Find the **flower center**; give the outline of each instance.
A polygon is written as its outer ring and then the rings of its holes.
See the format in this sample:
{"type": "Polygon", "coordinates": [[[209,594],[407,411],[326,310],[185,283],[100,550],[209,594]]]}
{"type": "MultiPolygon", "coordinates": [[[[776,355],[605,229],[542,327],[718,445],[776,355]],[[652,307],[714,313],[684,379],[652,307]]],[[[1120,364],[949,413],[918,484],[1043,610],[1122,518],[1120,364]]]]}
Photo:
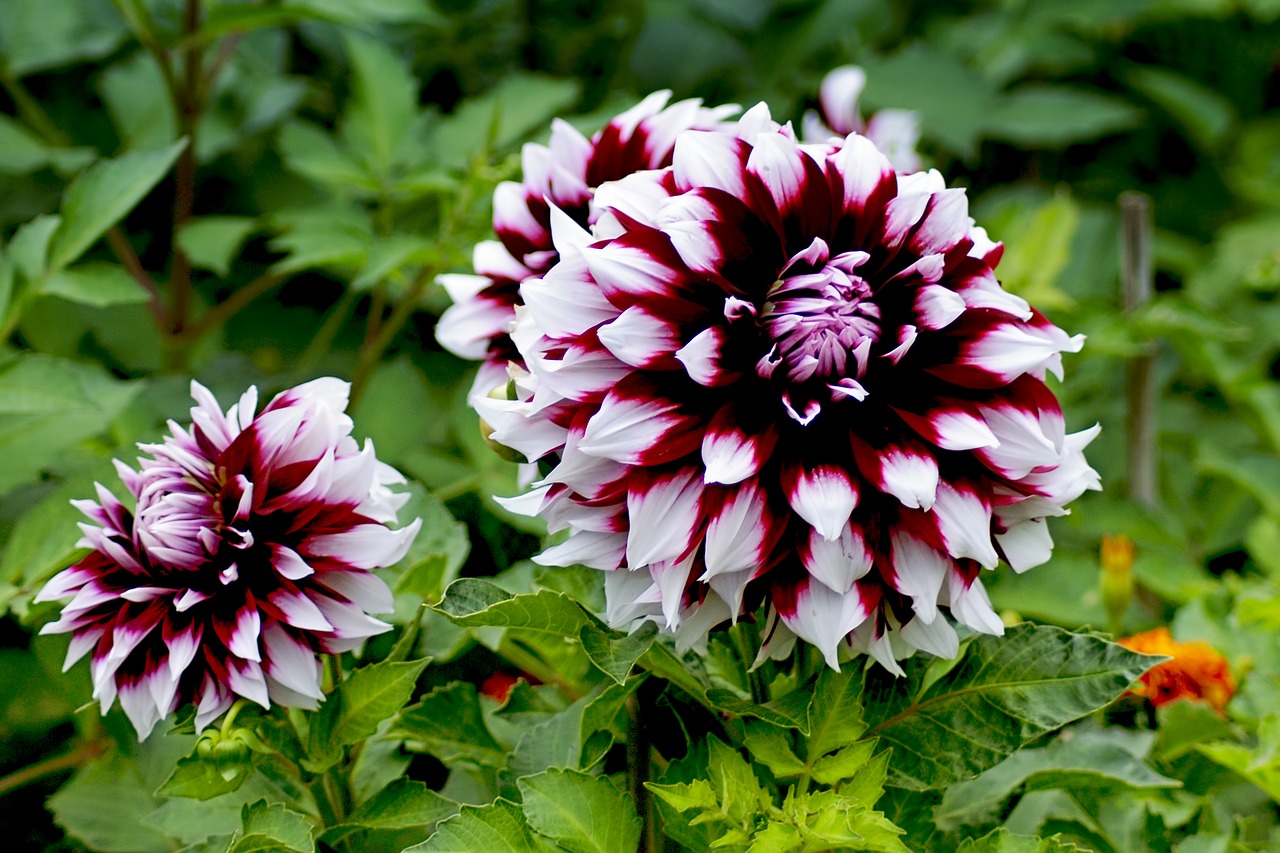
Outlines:
{"type": "Polygon", "coordinates": [[[815,377],[828,382],[846,377],[860,378],[865,374],[871,348],[880,334],[880,309],[872,300],[871,287],[855,270],[868,259],[865,252],[848,252],[829,258],[825,242],[816,239],[809,249],[793,258],[770,289],[759,316],[759,323],[774,346],[758,366],[758,371],[768,379],[779,367],[790,382],[801,383],[815,377]]]}

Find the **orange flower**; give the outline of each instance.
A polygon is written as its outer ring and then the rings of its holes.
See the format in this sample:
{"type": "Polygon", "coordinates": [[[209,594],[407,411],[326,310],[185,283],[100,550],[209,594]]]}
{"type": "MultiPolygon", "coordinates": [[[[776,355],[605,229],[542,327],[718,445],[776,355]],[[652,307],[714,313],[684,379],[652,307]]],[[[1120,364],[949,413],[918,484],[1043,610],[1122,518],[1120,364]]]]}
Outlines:
{"type": "Polygon", "coordinates": [[[1221,714],[1236,689],[1236,683],[1230,672],[1226,658],[1218,651],[1203,641],[1179,642],[1174,640],[1167,628],[1163,627],[1118,640],[1121,645],[1139,653],[1166,655],[1173,659],[1157,665],[1144,674],[1129,693],[1147,698],[1157,707],[1184,697],[1203,700],[1221,714]]]}

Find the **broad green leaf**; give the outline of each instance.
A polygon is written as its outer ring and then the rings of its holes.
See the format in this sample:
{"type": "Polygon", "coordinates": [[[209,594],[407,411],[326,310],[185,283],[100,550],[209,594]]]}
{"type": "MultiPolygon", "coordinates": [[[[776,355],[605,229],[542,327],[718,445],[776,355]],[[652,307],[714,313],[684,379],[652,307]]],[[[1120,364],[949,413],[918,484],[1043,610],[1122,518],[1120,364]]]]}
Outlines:
{"type": "Polygon", "coordinates": [[[1000,266],[1001,282],[1005,288],[1024,297],[1033,304],[1048,309],[1070,307],[1075,302],[1057,286],[1059,278],[1070,260],[1080,218],[1080,208],[1069,194],[1059,193],[1013,224],[1013,231],[1001,233],[1008,245],[1000,266]]]}
{"type": "Polygon", "coordinates": [[[33,353],[27,353],[0,360],[0,456],[7,460],[0,468],[0,493],[32,479],[53,463],[62,451],[83,439],[105,431],[108,425],[142,388],[141,383],[125,383],[111,377],[99,368],[33,353]]]}
{"type": "Polygon", "coordinates": [[[312,718],[310,753],[317,770],[329,766],[341,758],[341,747],[357,743],[373,735],[381,723],[397,714],[409,700],[428,659],[408,662],[382,662],[357,668],[327,700],[319,713],[312,718]]]}
{"type": "Polygon", "coordinates": [[[363,26],[370,20],[391,23],[431,23],[441,21],[441,16],[427,0],[294,0],[296,6],[314,10],[332,18],[363,26]]]}
{"type": "Polygon", "coordinates": [[[1004,637],[980,636],[967,646],[957,666],[917,696],[910,681],[871,671],[864,699],[869,735],[880,737],[882,745],[895,750],[889,784],[916,790],[945,787],[988,769],[1034,739],[1109,704],[1157,660],[1136,654],[1094,635],[1070,633],[1057,628],[1024,623],[1009,629],[1004,637]]]}
{"type": "Polygon", "coordinates": [[[188,220],[179,232],[178,243],[195,267],[209,270],[223,277],[229,275],[231,262],[248,236],[257,229],[257,220],[251,217],[223,216],[203,216],[188,220]]]}
{"type": "Polygon", "coordinates": [[[83,0],[58,6],[55,14],[51,14],[49,5],[41,0],[4,0],[4,15],[0,17],[0,56],[4,57],[7,72],[18,78],[42,71],[51,70],[106,56],[118,47],[128,34],[125,23],[108,2],[101,0],[83,0]]]}
{"type": "Polygon", "coordinates": [[[1028,147],[1056,148],[1089,141],[1137,126],[1144,120],[1144,112],[1126,101],[1082,88],[1044,84],[1026,84],[1000,99],[995,107],[986,114],[983,123],[983,133],[988,137],[1028,147]]]}
{"type": "Polygon", "coordinates": [[[971,780],[961,782],[948,788],[934,816],[939,826],[946,831],[970,824],[980,824],[997,817],[1000,806],[1022,786],[1028,791],[1058,788],[1077,790],[1089,787],[1099,787],[1105,790],[1121,787],[1155,789],[1180,787],[1181,783],[1155,771],[1122,746],[1097,736],[1057,739],[1045,748],[1019,750],[1000,763],[971,780]]]}
{"type": "Polygon", "coordinates": [[[281,789],[270,782],[260,774],[254,774],[237,791],[207,800],[176,797],[168,799],[144,818],[143,822],[184,844],[194,844],[220,835],[218,850],[223,851],[228,847],[232,836],[241,826],[242,806],[262,799],[277,800],[285,796],[281,789]]]}
{"type": "Polygon", "coordinates": [[[237,791],[255,771],[247,755],[242,761],[231,765],[221,766],[193,754],[180,759],[171,774],[156,792],[158,796],[188,798],[202,801],[237,791]]]}
{"type": "Polygon", "coordinates": [[[143,823],[143,818],[155,809],[157,804],[142,781],[136,762],[122,757],[113,752],[84,766],[48,800],[48,806],[56,822],[72,836],[80,840],[92,849],[112,853],[166,853],[172,849],[161,833],[143,823]]]}
{"type": "Polygon", "coordinates": [[[326,830],[323,839],[332,845],[353,831],[364,830],[420,830],[425,834],[429,827],[441,820],[458,812],[458,805],[429,789],[424,782],[401,777],[392,782],[348,816],[342,825],[326,830]]]}
{"type": "Polygon", "coordinates": [[[44,273],[50,243],[61,224],[61,218],[53,215],[41,215],[23,224],[15,233],[7,248],[7,252],[17,271],[27,280],[33,282],[38,281],[44,273]]]}
{"type": "Polygon", "coordinates": [[[785,779],[803,774],[807,769],[805,763],[797,757],[793,749],[790,736],[783,729],[762,722],[752,721],[748,723],[744,744],[753,761],[766,767],[779,779],[785,779]]]}
{"type": "Polygon", "coordinates": [[[75,303],[96,307],[107,307],[115,305],[145,303],[149,298],[148,294],[132,276],[120,265],[100,262],[89,262],[77,266],[51,272],[43,281],[38,293],[57,297],[75,303]]]}
{"type": "Polygon", "coordinates": [[[1215,151],[1224,143],[1235,120],[1235,108],[1227,97],[1173,70],[1152,65],[1134,65],[1122,74],[1123,80],[1165,110],[1186,132],[1193,141],[1207,151],[1215,151]]]}
{"type": "Polygon", "coordinates": [[[245,805],[242,810],[242,826],[226,853],[314,853],[315,847],[312,835],[314,827],[304,814],[288,809],[285,805],[278,803],[269,804],[264,799],[251,805],[245,805]]]}
{"type": "Polygon", "coordinates": [[[61,172],[74,172],[92,162],[97,156],[95,150],[88,148],[62,148],[47,145],[25,126],[9,116],[0,114],[0,174],[19,175],[27,174],[49,166],[61,172]]]}
{"type": "Polygon", "coordinates": [[[507,750],[495,740],[484,722],[475,686],[465,682],[457,682],[432,691],[418,703],[403,710],[392,725],[390,734],[419,745],[442,761],[464,761],[485,766],[500,767],[507,761],[507,750]]]}
{"type": "Polygon", "coordinates": [[[1078,853],[1083,853],[1084,849],[1056,835],[1048,838],[1040,838],[1012,834],[1004,828],[1000,828],[980,838],[974,839],[965,839],[957,849],[957,853],[1078,853]]]}
{"type": "Polygon", "coordinates": [[[644,678],[637,677],[624,684],[608,683],[602,688],[576,700],[565,710],[556,713],[521,736],[511,757],[510,769],[518,776],[535,774],[552,768],[571,769],[588,769],[600,760],[614,739],[608,732],[629,696],[639,687],[644,678]]]}
{"type": "Polygon", "coordinates": [[[463,806],[459,814],[442,822],[426,841],[406,849],[403,853],[533,853],[547,849],[530,830],[518,805],[506,799],[499,799],[489,805],[481,806],[463,806]]]}
{"type": "Polygon", "coordinates": [[[110,66],[99,76],[97,86],[125,150],[158,149],[172,144],[178,135],[177,117],[165,81],[153,56],[145,50],[140,50],[128,59],[110,66]]]}
{"type": "Polygon", "coordinates": [[[507,150],[530,134],[545,127],[553,118],[577,102],[581,86],[575,81],[522,73],[509,75],[483,95],[466,101],[450,115],[435,123],[431,139],[437,158],[446,165],[458,168],[465,167],[473,156],[487,145],[499,151],[507,150]]]}
{"type": "Polygon", "coordinates": [[[351,149],[365,160],[377,175],[386,179],[415,116],[418,98],[418,85],[404,61],[385,44],[348,32],[345,41],[352,71],[353,97],[348,103],[342,125],[342,132],[351,149]]]}
{"type": "Polygon", "coordinates": [[[630,795],[617,788],[609,777],[594,776],[574,770],[553,769],[517,780],[528,826],[571,853],[609,853],[635,850],[640,842],[641,824],[630,795]]]}
{"type": "Polygon", "coordinates": [[[516,628],[547,633],[576,639],[583,628],[597,624],[575,600],[564,594],[544,590],[534,593],[513,595],[490,581],[477,578],[461,578],[449,586],[442,601],[434,608],[460,625],[467,627],[493,627],[516,628]]]}
{"type": "Polygon", "coordinates": [[[26,509],[7,534],[0,563],[0,578],[31,589],[71,562],[78,552],[77,543],[81,535],[76,523],[84,520],[83,514],[70,503],[71,499],[90,497],[93,493],[92,479],[95,474],[106,483],[110,470],[104,459],[103,465],[87,475],[77,475],[55,488],[26,509]]]}
{"type": "Polygon", "coordinates": [[[338,188],[359,188],[369,191],[376,191],[378,185],[359,160],[342,149],[327,132],[307,122],[295,121],[283,126],[278,137],[278,146],[286,167],[302,177],[338,188]]]}
{"type": "Polygon", "coordinates": [[[118,222],[142,200],[163,178],[186,146],[186,140],[181,140],[165,148],[128,153],[116,159],[99,162],[90,168],[69,185],[64,195],[61,210],[62,222],[50,245],[48,264],[49,270],[59,270],[76,260],[112,226],[118,222]]]}
{"type": "Polygon", "coordinates": [[[1226,478],[1248,492],[1261,503],[1269,515],[1280,518],[1280,460],[1272,456],[1259,454],[1228,454],[1221,448],[1207,443],[1200,446],[1200,456],[1196,464],[1201,472],[1215,474],[1226,478]]]}
{"type": "Polygon", "coordinates": [[[186,40],[185,44],[206,44],[218,38],[233,33],[246,33],[260,29],[292,26],[309,20],[329,20],[333,17],[305,3],[285,4],[274,6],[220,3],[212,6],[202,22],[200,29],[192,38],[186,40]]]}
{"type": "Polygon", "coordinates": [[[723,712],[762,720],[776,726],[799,730],[803,735],[809,732],[809,709],[812,697],[805,690],[797,690],[765,703],[756,703],[746,700],[727,690],[715,689],[707,691],[706,697],[711,706],[723,712]]]}
{"type": "MultiPolygon", "coordinates": [[[[879,787],[883,782],[883,775],[878,776],[878,767],[865,778],[859,778],[860,772],[872,762],[872,754],[875,750],[876,742],[872,739],[850,744],[831,754],[817,760],[813,765],[812,776],[815,781],[827,785],[836,785],[845,780],[856,780],[858,791],[846,790],[842,787],[840,792],[859,800],[863,799],[863,787],[879,787]]],[[[866,805],[873,805],[880,791],[876,791],[877,796],[869,799],[866,805]]]]}
{"type": "Polygon", "coordinates": [[[370,250],[366,263],[352,282],[351,286],[357,290],[368,289],[406,266],[417,265],[439,254],[439,250],[434,239],[412,235],[396,234],[384,238],[370,250]]]}
{"type": "Polygon", "coordinates": [[[1239,736],[1233,727],[1208,705],[1200,702],[1179,701],[1166,704],[1156,709],[1158,737],[1153,747],[1153,754],[1163,762],[1172,762],[1198,745],[1211,741],[1226,741],[1239,736]]]}
{"type": "Polygon", "coordinates": [[[619,684],[625,682],[639,658],[647,652],[657,634],[656,623],[647,622],[633,633],[618,637],[594,627],[583,627],[579,634],[584,649],[594,665],[619,684]]]}
{"type": "Polygon", "coordinates": [[[824,668],[819,675],[813,691],[813,700],[809,707],[809,736],[806,741],[810,763],[827,753],[845,746],[859,739],[867,728],[862,719],[862,704],[863,682],[861,667],[851,662],[840,671],[824,668]]]}
{"type": "Polygon", "coordinates": [[[1273,714],[1263,719],[1258,732],[1258,745],[1252,748],[1236,743],[1223,741],[1196,745],[1195,749],[1210,760],[1235,772],[1262,790],[1276,803],[1280,803],[1280,717],[1273,714]]]}
{"type": "MultiPolygon", "coordinates": [[[[404,569],[393,583],[396,593],[410,593],[428,602],[437,602],[443,594],[445,586],[456,578],[470,551],[470,543],[466,525],[455,518],[441,501],[415,483],[410,486],[411,497],[401,511],[401,518],[422,518],[422,528],[401,565],[404,569]]],[[[370,411],[369,396],[363,401],[364,411],[370,411]]],[[[370,393],[375,389],[371,383],[370,393]]]]}

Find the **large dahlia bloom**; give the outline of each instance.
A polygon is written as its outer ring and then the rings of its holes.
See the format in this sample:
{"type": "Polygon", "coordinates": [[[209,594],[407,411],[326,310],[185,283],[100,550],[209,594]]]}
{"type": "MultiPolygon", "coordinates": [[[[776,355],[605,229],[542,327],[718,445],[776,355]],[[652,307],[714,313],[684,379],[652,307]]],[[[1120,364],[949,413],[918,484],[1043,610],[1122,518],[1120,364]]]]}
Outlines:
{"type": "Polygon", "coordinates": [[[117,699],[143,739],[158,721],[185,704],[194,703],[198,728],[222,714],[239,695],[260,704],[314,708],[321,698],[319,653],[340,653],[391,627],[368,614],[390,612],[394,601],[387,585],[371,571],[403,557],[420,526],[420,519],[395,531],[386,527],[408,496],[388,489],[404,478],[376,458],[371,442],[358,446],[347,414],[348,384],[324,377],[279,394],[256,416],[257,392],[252,388],[224,413],[208,390],[193,381],[190,429],[173,423],[162,444],[143,445],[138,472],[117,461],[119,476],[137,504],[132,510],[99,484],[97,501],[74,502],[94,523],[81,525],[90,554],[49,581],[36,600],[66,600],[59,620],[45,626],[41,633],[72,633],[66,667],[90,653],[94,695],[105,713],[117,699]]]}
{"type": "Polygon", "coordinates": [[[937,171],[901,176],[867,138],[855,135],[827,144],[801,144],[760,105],[728,131],[686,131],[676,140],[672,165],[600,187],[593,233],[551,210],[558,265],[520,289],[525,303],[513,336],[529,372],[515,370],[517,400],[476,400],[497,441],[543,464],[544,478],[510,507],[543,516],[568,538],[537,558],[546,565],[583,564],[607,571],[608,619],[619,627],[652,618],[692,643],[714,625],[767,606],[767,653],[783,654],[796,636],[818,647],[834,667],[842,647],[869,652],[891,669],[913,647],[953,657],[959,638],[944,613],[976,632],[1002,632],[979,575],[1003,560],[1020,572],[1048,560],[1052,544],[1045,520],[1099,481],[1081,453],[1097,429],[1066,435],[1061,409],[1044,381],[1080,343],[998,284],[994,270],[1003,250],[969,219],[964,190],[946,188],[937,171]]]}
{"type": "Polygon", "coordinates": [[[819,111],[806,111],[802,126],[805,142],[824,142],[834,136],[843,138],[854,132],[867,136],[901,174],[915,172],[921,168],[921,161],[916,149],[920,134],[919,116],[914,112],[900,109],[886,109],[876,112],[864,123],[860,115],[858,102],[866,83],[866,74],[860,67],[850,65],[835,68],[824,77],[819,90],[819,111]]]}
{"type": "Polygon", "coordinates": [[[439,342],[452,353],[466,359],[483,361],[472,392],[481,395],[506,382],[507,363],[521,359],[509,335],[517,306],[522,304],[518,286],[525,280],[543,275],[559,260],[550,229],[550,209],[554,206],[582,225],[589,225],[594,188],[638,171],[660,168],[669,164],[675,139],[681,131],[691,128],[711,129],[739,110],[733,105],[707,109],[696,98],[667,105],[671,92],[660,90],[609,122],[589,140],[564,120],[554,120],[548,145],[526,144],[522,150],[523,182],[502,182],[494,193],[494,228],[499,240],[479,243],[473,252],[474,275],[451,274],[438,277],[455,303],[441,316],[436,332],[439,342]]]}

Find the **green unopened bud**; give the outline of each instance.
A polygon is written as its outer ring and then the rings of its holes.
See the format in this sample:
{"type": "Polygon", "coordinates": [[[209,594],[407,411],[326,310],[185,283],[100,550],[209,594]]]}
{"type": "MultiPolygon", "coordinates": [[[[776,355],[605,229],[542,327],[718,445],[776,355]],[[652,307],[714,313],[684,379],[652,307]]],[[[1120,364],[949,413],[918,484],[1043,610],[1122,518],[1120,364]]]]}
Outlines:
{"type": "Polygon", "coordinates": [[[1135,549],[1132,541],[1121,533],[1114,536],[1104,535],[1102,539],[1100,560],[1101,566],[1100,584],[1102,601],[1108,615],[1113,633],[1119,634],[1123,619],[1132,599],[1134,590],[1133,566],[1135,549]]]}
{"type": "MultiPolygon", "coordinates": [[[[479,428],[484,441],[498,456],[507,461],[521,463],[527,461],[523,454],[494,440],[492,435],[495,429],[482,418],[479,421],[479,428]]],[[[517,398],[517,393],[514,381],[510,380],[504,385],[495,387],[488,394],[488,398],[503,400],[513,400],[517,398]]]]}

